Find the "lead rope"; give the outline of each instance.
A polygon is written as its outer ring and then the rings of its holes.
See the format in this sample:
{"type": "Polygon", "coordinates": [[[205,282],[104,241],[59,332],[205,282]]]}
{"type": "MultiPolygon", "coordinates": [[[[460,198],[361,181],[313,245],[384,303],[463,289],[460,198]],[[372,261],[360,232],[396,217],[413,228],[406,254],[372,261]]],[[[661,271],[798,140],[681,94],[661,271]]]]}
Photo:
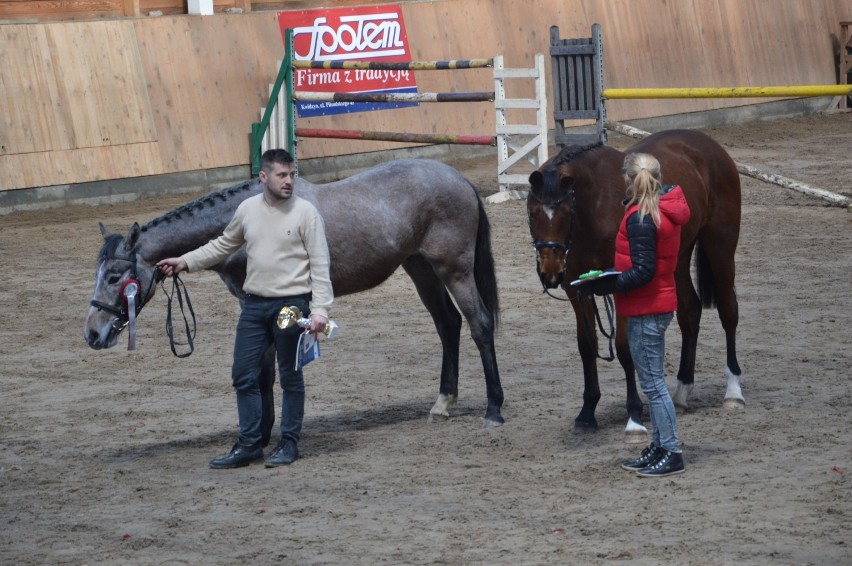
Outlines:
{"type": "Polygon", "coordinates": [[[614,305],[612,295],[603,295],[603,301],[609,326],[609,334],[605,331],[594,297],[591,298],[598,327],[601,333],[608,341],[608,345],[609,353],[608,357],[604,357],[597,353],[598,358],[605,361],[613,361],[615,357],[613,350],[613,339],[615,334],[614,323],[614,305]]]}
{"type": "Polygon", "coordinates": [[[167,297],[167,308],[166,331],[169,338],[171,351],[177,358],[185,358],[192,354],[194,350],[194,339],[196,331],[196,318],[185,285],[176,272],[173,276],[173,283],[171,293],[166,292],[165,285],[165,277],[160,283],[164,293],[167,297]],[[186,344],[175,341],[172,320],[172,312],[173,296],[177,293],[178,304],[183,318],[187,340],[186,344]],[[176,345],[189,345],[189,351],[182,354],[177,354],[176,345]],[[186,308],[188,309],[192,319],[192,328],[190,331],[190,326],[184,310],[184,296],[186,301],[186,308]]]}
{"type": "MultiPolygon", "coordinates": [[[[596,352],[596,357],[604,361],[613,361],[615,358],[613,347],[613,341],[615,333],[614,322],[614,303],[611,295],[604,295],[603,300],[609,328],[609,333],[607,333],[602,322],[598,308],[593,294],[588,297],[592,304],[594,312],[594,317],[597,323],[598,328],[603,336],[608,340],[608,344],[609,356],[605,357],[596,352]]],[[[596,344],[594,343],[592,338],[594,329],[590,329],[587,318],[583,315],[581,315],[585,329],[591,345],[597,350],[596,344]]],[[[581,300],[578,295],[578,298],[573,300],[581,300]]]]}
{"type": "Polygon", "coordinates": [[[547,294],[550,298],[561,301],[569,301],[572,300],[568,298],[564,298],[552,294],[549,289],[545,288],[544,287],[543,292],[543,293],[547,294]]]}

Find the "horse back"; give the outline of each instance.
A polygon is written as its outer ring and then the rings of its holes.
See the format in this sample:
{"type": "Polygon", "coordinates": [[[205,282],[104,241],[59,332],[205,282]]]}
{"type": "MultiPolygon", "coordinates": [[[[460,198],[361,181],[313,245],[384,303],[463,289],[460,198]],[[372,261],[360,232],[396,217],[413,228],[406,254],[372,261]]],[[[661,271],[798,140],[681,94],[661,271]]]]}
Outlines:
{"type": "Polygon", "coordinates": [[[694,239],[698,233],[707,226],[739,231],[741,204],[741,191],[739,175],[735,162],[720,144],[705,134],[692,130],[667,130],[650,135],[626,150],[631,153],[638,152],[653,154],[660,163],[664,184],[676,184],[681,186],[691,210],[691,218],[685,229],[684,239],[694,239]]]}
{"type": "MultiPolygon", "coordinates": [[[[295,193],[314,202],[324,219],[329,236],[333,238],[338,229],[351,225],[371,226],[389,233],[398,231],[415,232],[437,224],[456,224],[459,217],[465,217],[474,224],[478,213],[479,197],[475,187],[457,170],[441,162],[422,159],[389,161],[342,180],[318,186],[302,180],[295,193]]],[[[341,230],[343,238],[349,235],[349,230],[341,230]]]]}
{"type": "Polygon", "coordinates": [[[417,159],[388,161],[340,181],[319,185],[300,179],[296,189],[296,194],[314,203],[323,218],[327,239],[332,255],[332,277],[336,295],[358,292],[380,284],[407,258],[418,254],[430,259],[448,256],[460,256],[473,261],[473,251],[480,223],[480,200],[476,189],[459,171],[438,161],[417,159]]]}

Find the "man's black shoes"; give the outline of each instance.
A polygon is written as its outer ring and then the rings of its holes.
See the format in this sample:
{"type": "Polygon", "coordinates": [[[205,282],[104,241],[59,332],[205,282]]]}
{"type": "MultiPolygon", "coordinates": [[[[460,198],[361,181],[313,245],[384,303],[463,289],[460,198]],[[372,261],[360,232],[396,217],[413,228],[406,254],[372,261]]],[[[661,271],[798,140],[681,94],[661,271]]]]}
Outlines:
{"type": "Polygon", "coordinates": [[[263,449],[259,446],[243,446],[239,444],[235,444],[231,451],[225,456],[210,460],[210,467],[214,469],[227,469],[243,467],[263,458],[263,449]]]}
{"type": "Polygon", "coordinates": [[[296,443],[291,439],[281,439],[275,449],[265,462],[265,467],[269,468],[292,464],[298,457],[298,451],[296,443]]]}

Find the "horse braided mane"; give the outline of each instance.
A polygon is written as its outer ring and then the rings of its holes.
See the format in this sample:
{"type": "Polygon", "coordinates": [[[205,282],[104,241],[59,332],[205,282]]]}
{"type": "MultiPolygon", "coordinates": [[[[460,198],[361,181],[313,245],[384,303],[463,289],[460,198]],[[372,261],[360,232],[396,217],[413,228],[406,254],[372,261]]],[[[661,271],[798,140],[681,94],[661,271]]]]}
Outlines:
{"type": "Polygon", "coordinates": [[[98,261],[100,263],[115,256],[118,245],[124,241],[123,235],[115,234],[110,234],[105,237],[105,241],[100,251],[98,261]]]}
{"type": "Polygon", "coordinates": [[[213,207],[220,203],[226,202],[236,195],[252,188],[256,182],[254,178],[223,189],[210,193],[183,205],[169,212],[146,223],[140,228],[143,232],[160,224],[167,223],[179,218],[184,214],[190,216],[196,211],[208,207],[213,207]]]}
{"type": "Polygon", "coordinates": [[[574,145],[564,146],[558,154],[545,163],[540,170],[543,177],[543,181],[542,185],[534,196],[542,203],[552,205],[562,201],[565,197],[560,186],[561,174],[559,168],[560,165],[567,164],[573,159],[581,155],[602,147],[601,142],[589,145],[574,145]]]}
{"type": "Polygon", "coordinates": [[[582,154],[596,149],[602,147],[603,143],[597,142],[598,143],[587,145],[574,145],[564,146],[558,154],[553,159],[553,165],[555,166],[566,163],[582,154]]]}

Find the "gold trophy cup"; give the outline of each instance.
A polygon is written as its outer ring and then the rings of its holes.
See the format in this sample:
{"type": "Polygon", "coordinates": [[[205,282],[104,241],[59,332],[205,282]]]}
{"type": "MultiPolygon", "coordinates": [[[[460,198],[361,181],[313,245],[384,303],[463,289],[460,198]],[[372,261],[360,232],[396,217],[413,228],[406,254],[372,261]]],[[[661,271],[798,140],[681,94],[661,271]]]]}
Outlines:
{"type": "MultiPolygon", "coordinates": [[[[280,311],[277,320],[277,325],[281,330],[298,325],[303,328],[310,328],[310,320],[303,317],[301,310],[297,307],[291,306],[284,306],[280,311]]],[[[326,324],[322,332],[325,337],[331,339],[336,333],[338,326],[331,319],[326,324]]]]}

